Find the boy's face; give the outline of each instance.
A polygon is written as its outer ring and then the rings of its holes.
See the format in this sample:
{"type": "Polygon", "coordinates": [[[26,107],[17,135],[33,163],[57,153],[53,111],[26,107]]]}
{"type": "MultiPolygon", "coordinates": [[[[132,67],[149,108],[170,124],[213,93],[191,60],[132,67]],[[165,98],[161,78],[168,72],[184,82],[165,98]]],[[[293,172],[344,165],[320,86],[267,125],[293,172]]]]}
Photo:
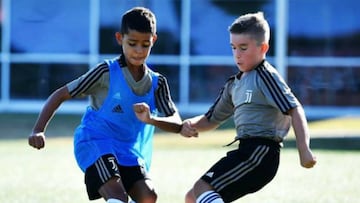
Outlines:
{"type": "Polygon", "coordinates": [[[156,35],[152,35],[151,33],[142,33],[135,30],[130,29],[128,33],[123,35],[121,33],[117,32],[116,34],[116,38],[118,43],[123,49],[123,53],[125,57],[127,64],[129,67],[134,66],[140,66],[145,63],[145,61],[149,55],[152,47],[154,43],[156,40],[156,35]]]}
{"type": "Polygon", "coordinates": [[[230,33],[230,46],[231,44],[234,60],[235,62],[240,71],[245,72],[251,71],[253,69],[265,58],[265,55],[268,49],[268,44],[262,43],[264,44],[258,45],[256,41],[256,40],[250,37],[249,35],[245,34],[236,34],[230,33]]]}

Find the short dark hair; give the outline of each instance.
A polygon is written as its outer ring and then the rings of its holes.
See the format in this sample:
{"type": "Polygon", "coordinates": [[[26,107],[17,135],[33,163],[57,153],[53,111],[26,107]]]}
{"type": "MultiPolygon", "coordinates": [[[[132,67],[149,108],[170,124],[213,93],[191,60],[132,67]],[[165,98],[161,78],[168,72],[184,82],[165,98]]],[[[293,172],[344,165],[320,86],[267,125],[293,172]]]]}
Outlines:
{"type": "Polygon", "coordinates": [[[233,34],[249,34],[252,38],[256,40],[258,45],[262,44],[263,42],[268,43],[270,38],[270,30],[269,25],[267,21],[264,17],[264,16],[263,12],[258,12],[256,13],[250,13],[243,15],[242,15],[236,19],[235,20],[229,27],[229,32],[233,34]]]}
{"type": "Polygon", "coordinates": [[[123,34],[128,34],[130,29],[136,30],[136,31],[144,33],[152,33],[154,36],[156,33],[156,18],[153,12],[152,13],[149,9],[142,7],[135,7],[125,12],[122,17],[120,29],[120,33],[123,34]]]}

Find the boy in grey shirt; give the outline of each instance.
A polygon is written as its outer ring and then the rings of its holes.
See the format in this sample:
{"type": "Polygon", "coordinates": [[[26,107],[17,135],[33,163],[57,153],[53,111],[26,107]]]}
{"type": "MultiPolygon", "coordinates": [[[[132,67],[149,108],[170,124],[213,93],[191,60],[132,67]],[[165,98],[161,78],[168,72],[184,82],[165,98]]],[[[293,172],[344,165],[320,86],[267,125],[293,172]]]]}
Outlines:
{"type": "Polygon", "coordinates": [[[235,150],[231,151],[216,163],[198,180],[186,195],[186,203],[216,203],[231,202],[247,194],[258,191],[273,179],[278,169],[281,143],[292,125],[295,132],[301,165],[306,168],[312,168],[316,163],[316,159],[309,147],[310,139],[305,114],[302,106],[275,68],[266,61],[266,54],[269,48],[270,28],[262,12],[243,15],[236,19],[229,28],[230,36],[230,43],[232,48],[234,60],[239,70],[238,74],[228,79],[216,100],[207,113],[184,121],[181,133],[186,137],[197,137],[199,132],[214,129],[233,115],[237,134],[235,139],[240,141],[239,147],[235,150]]]}

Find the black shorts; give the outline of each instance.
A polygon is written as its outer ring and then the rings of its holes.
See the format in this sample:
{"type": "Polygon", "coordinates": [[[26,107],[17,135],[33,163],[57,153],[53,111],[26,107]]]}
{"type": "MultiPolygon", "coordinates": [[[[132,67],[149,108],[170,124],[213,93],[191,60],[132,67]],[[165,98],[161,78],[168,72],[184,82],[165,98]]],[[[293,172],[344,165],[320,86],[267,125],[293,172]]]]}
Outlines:
{"type": "Polygon", "coordinates": [[[123,166],[119,165],[115,157],[110,154],[108,154],[101,157],[92,165],[86,169],[85,174],[85,182],[88,195],[89,199],[93,200],[101,198],[101,196],[98,191],[103,184],[113,177],[121,177],[122,182],[125,188],[126,192],[130,192],[129,191],[134,184],[134,183],[140,180],[150,179],[144,167],[142,166],[123,166]]]}
{"type": "Polygon", "coordinates": [[[224,202],[231,202],[247,194],[258,191],[273,179],[277,171],[279,165],[280,151],[281,144],[268,139],[260,138],[251,138],[240,140],[239,148],[228,152],[226,156],[222,158],[209,169],[201,178],[203,180],[211,185],[221,196],[224,202]]]}

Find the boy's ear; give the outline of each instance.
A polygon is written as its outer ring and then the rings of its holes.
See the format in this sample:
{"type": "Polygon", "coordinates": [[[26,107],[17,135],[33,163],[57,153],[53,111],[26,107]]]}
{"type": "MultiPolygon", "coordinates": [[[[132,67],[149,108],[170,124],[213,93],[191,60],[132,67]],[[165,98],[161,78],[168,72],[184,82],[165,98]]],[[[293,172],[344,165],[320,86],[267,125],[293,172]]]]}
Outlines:
{"type": "Polygon", "coordinates": [[[120,32],[116,32],[115,35],[116,40],[119,45],[122,45],[122,34],[120,32]]]}
{"type": "Polygon", "coordinates": [[[262,43],[261,48],[262,53],[265,53],[263,54],[267,53],[267,52],[269,48],[269,44],[267,43],[262,43]]]}
{"type": "Polygon", "coordinates": [[[155,35],[157,34],[153,35],[152,44],[154,44],[155,43],[157,39],[157,35],[155,35]]]}

